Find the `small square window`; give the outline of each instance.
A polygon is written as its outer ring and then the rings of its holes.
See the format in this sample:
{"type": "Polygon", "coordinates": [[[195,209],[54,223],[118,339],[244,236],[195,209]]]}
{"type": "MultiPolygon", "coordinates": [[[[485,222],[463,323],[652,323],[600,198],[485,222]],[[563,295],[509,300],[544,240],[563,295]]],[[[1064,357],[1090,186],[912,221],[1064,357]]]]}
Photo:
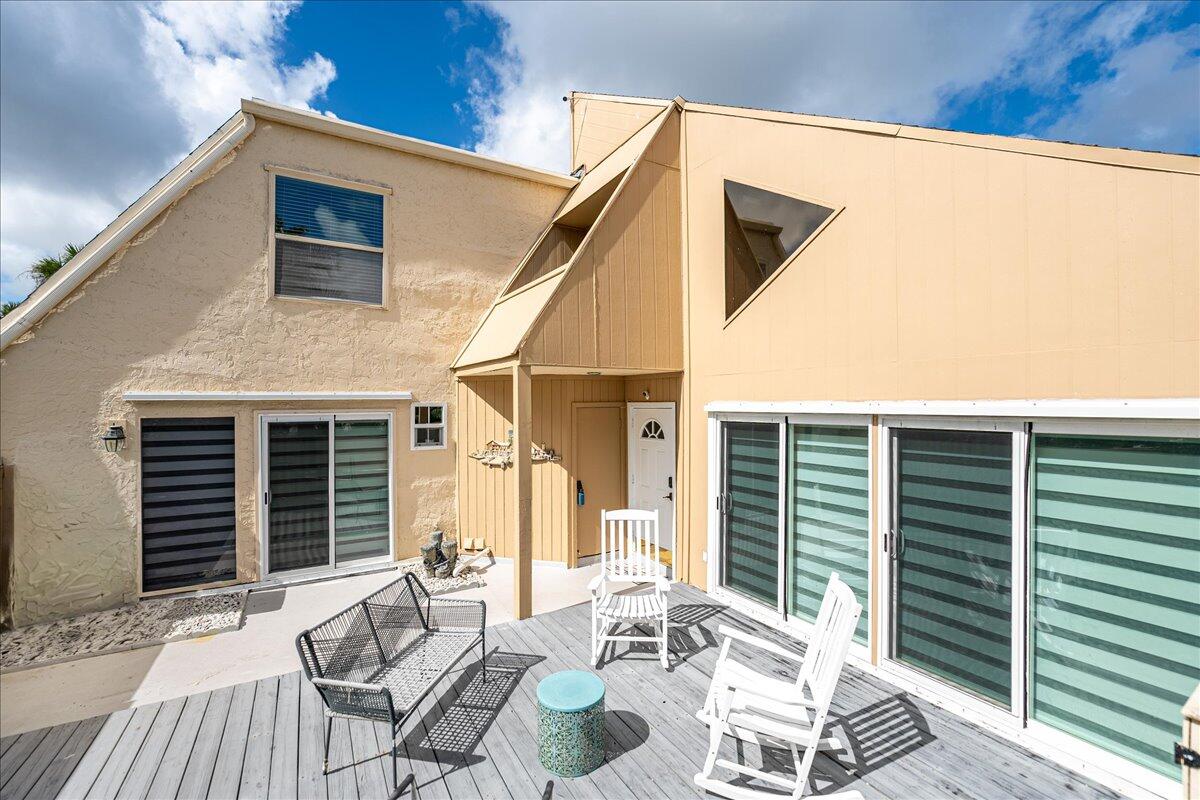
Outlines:
{"type": "Polygon", "coordinates": [[[412,416],[412,432],[411,445],[412,449],[441,449],[446,448],[445,404],[414,404],[412,416]]]}

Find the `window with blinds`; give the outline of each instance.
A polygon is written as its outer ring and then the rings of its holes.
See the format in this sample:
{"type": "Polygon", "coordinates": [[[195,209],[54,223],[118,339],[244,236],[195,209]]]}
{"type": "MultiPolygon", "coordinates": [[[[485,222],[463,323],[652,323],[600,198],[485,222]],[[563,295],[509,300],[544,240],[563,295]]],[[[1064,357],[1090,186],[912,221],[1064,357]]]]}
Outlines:
{"type": "Polygon", "coordinates": [[[896,659],[1006,707],[1011,707],[1012,621],[1012,502],[1013,478],[1011,433],[905,429],[894,432],[894,485],[896,542],[893,555],[893,646],[896,659]]]}
{"type": "Polygon", "coordinates": [[[1172,743],[1179,734],[1179,710],[1200,679],[1200,440],[1036,434],[1033,453],[1029,716],[1166,775],[1178,776],[1178,766],[1172,763],[1172,743]]]}
{"type": "Polygon", "coordinates": [[[236,576],[236,528],[234,454],[234,419],[230,417],[206,418],[149,418],[141,420],[142,590],[148,592],[233,580],[236,576]]]}
{"type": "Polygon", "coordinates": [[[381,194],[293,178],[285,175],[274,175],[274,292],[282,296],[357,302],[379,305],[383,304],[383,264],[384,242],[383,198],[381,194]]]}
{"type": "Polygon", "coordinates": [[[790,425],[788,470],[789,508],[787,537],[789,613],[809,622],[815,622],[831,572],[836,572],[853,590],[864,607],[854,638],[865,645],[868,635],[867,604],[869,577],[869,430],[863,426],[824,426],[790,425]]]}
{"type": "Polygon", "coordinates": [[[775,423],[753,423],[727,422],[722,425],[723,433],[723,583],[728,588],[775,607],[778,601],[779,568],[779,425],[775,423]]]}
{"type": "Polygon", "coordinates": [[[335,562],[343,562],[385,556],[389,553],[390,516],[388,420],[337,420],[334,425],[334,464],[335,562]]]}

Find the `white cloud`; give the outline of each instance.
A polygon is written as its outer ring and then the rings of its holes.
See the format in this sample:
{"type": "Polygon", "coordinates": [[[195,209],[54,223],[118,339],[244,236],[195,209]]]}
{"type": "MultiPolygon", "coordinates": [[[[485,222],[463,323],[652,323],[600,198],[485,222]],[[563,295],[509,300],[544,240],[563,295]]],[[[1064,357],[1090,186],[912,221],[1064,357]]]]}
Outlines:
{"type": "Polygon", "coordinates": [[[84,244],[175,163],[237,110],[239,98],[254,96],[302,108],[313,108],[337,74],[332,62],[315,52],[298,64],[286,63],[281,50],[288,16],[298,6],[295,2],[245,3],[6,3],[0,4],[0,295],[6,300],[23,298],[33,284],[24,272],[35,258],[58,252],[67,241],[84,244]]]}
{"type": "Polygon", "coordinates": [[[1080,89],[1078,100],[1066,114],[1045,128],[1045,133],[1052,138],[1078,140],[1180,152],[1192,149],[1200,135],[1200,63],[1192,53],[1200,39],[1200,24],[1181,31],[1160,33],[1115,54],[1108,63],[1110,74],[1080,89]]]}
{"type": "Polygon", "coordinates": [[[322,96],[337,74],[332,62],[316,53],[297,66],[281,65],[280,49],[287,15],[299,4],[292,2],[250,3],[188,2],[158,4],[140,9],[145,28],[141,46],[160,89],[186,127],[189,137],[196,141],[209,134],[230,116],[238,98],[254,96],[309,110],[311,101],[322,96]]]}
{"type": "MultiPolygon", "coordinates": [[[[1067,83],[1066,68],[1085,51],[1116,60],[1129,50],[1132,34],[1149,20],[1178,12],[1178,7],[1161,4],[1131,3],[1100,7],[1069,3],[702,3],[683,6],[672,3],[489,3],[480,7],[502,25],[499,51],[474,53],[467,66],[472,107],[479,121],[479,151],[555,169],[566,168],[570,134],[568,118],[560,98],[573,89],[691,99],[916,124],[944,124],[955,103],[989,92],[1024,86],[1052,94],[1067,83]]],[[[1087,116],[1081,111],[1077,139],[1110,143],[1106,129],[1087,127],[1087,116]]],[[[1175,109],[1155,108],[1167,128],[1178,129],[1175,109]]],[[[1032,127],[1040,134],[1058,118],[1052,115],[1032,127]]],[[[1145,139],[1125,143],[1149,147],[1145,139]]]]}

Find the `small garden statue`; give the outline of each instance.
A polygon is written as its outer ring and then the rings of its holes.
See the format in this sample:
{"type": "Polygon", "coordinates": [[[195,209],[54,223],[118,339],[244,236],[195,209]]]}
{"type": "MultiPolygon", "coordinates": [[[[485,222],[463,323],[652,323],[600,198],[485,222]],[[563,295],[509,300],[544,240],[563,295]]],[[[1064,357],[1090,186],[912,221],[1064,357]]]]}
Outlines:
{"type": "Polygon", "coordinates": [[[453,540],[443,541],[444,535],[441,530],[432,532],[429,543],[420,547],[425,573],[428,578],[438,577],[443,578],[452,576],[457,559],[457,542],[453,540]]]}

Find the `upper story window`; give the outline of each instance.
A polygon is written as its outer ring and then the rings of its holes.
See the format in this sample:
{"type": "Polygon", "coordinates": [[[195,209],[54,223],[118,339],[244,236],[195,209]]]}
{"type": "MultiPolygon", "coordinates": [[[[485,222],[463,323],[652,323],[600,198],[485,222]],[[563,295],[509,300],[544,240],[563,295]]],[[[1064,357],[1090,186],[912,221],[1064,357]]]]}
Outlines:
{"type": "Polygon", "coordinates": [[[354,189],[335,184],[295,178],[284,174],[273,174],[273,233],[274,293],[279,296],[355,302],[376,305],[384,305],[384,189],[354,189]]]}
{"type": "Polygon", "coordinates": [[[834,214],[834,209],[744,184],[726,180],[724,184],[726,318],[732,316],[769,277],[812,236],[834,214]]]}

